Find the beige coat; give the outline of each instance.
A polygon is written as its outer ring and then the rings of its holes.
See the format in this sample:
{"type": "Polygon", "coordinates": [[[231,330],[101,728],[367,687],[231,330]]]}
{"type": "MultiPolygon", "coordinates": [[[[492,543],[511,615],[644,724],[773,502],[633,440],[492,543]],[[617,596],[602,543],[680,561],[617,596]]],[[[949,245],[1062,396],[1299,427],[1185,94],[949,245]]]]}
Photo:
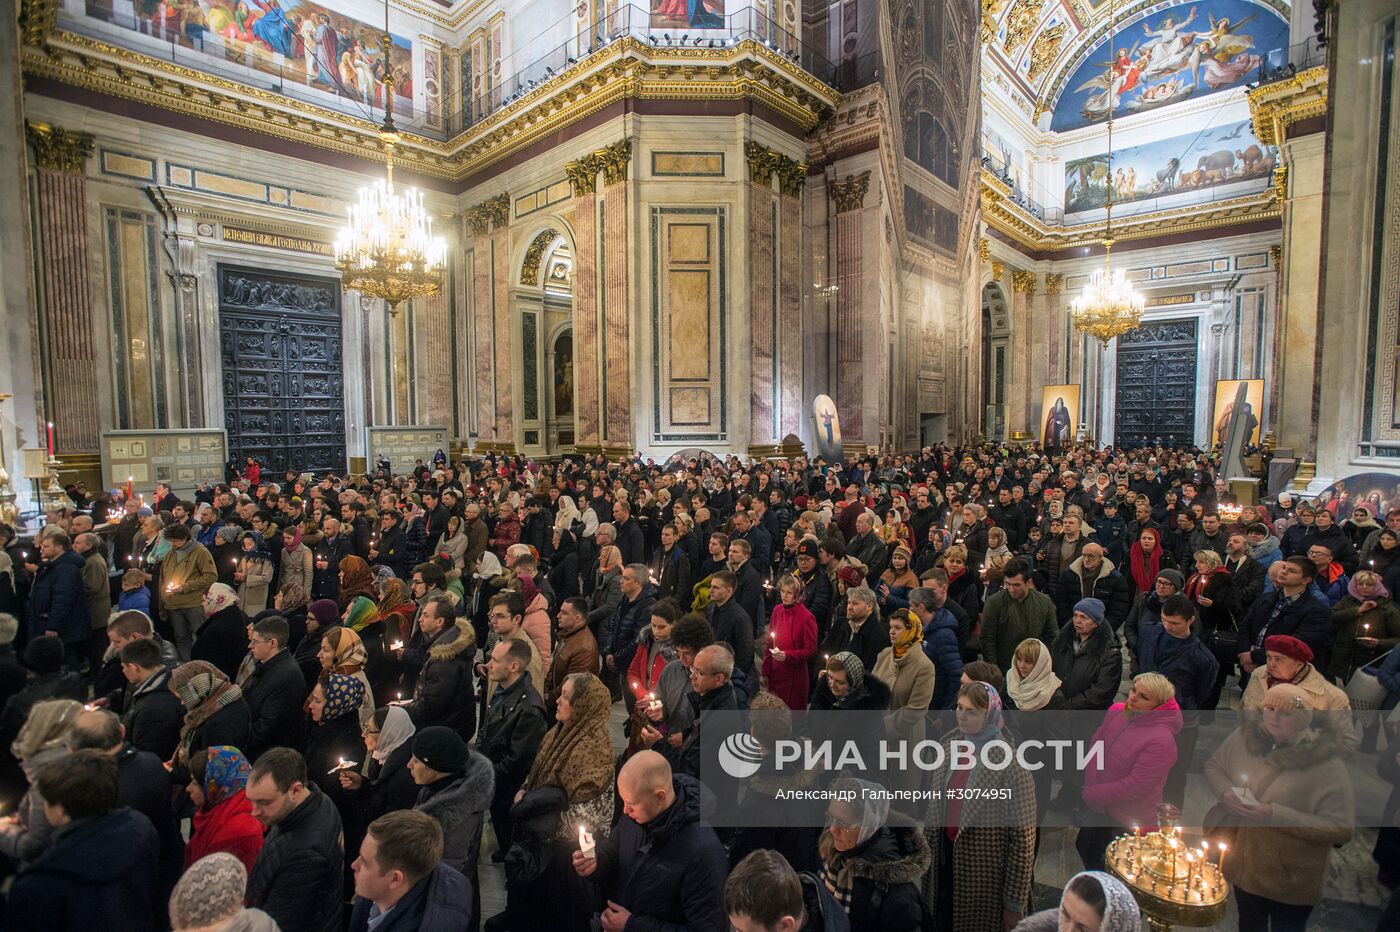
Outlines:
{"type": "Polygon", "coordinates": [[[238,593],[239,605],[246,616],[251,619],[268,608],[268,592],[273,573],[273,567],[268,559],[261,557],[250,557],[245,555],[239,559],[239,568],[245,577],[238,585],[238,593]]]}
{"type": "MultiPolygon", "coordinates": [[[[890,710],[885,716],[886,739],[892,742],[904,741],[909,749],[926,738],[925,723],[933,695],[936,675],[934,666],[917,643],[901,659],[895,660],[892,647],[884,648],[870,673],[890,687],[892,695],[890,710]]],[[[919,768],[911,766],[888,774],[890,788],[917,790],[924,774],[919,768]]],[[[900,802],[897,806],[905,809],[907,804],[900,802]]]]}
{"type": "MultiPolygon", "coordinates": [[[[1306,674],[1301,681],[1294,684],[1310,696],[1309,707],[1315,710],[1336,713],[1329,716],[1340,731],[1349,751],[1354,751],[1359,745],[1360,737],[1356,732],[1350,712],[1351,708],[1350,700],[1345,691],[1330,683],[1316,668],[1309,663],[1306,674]]],[[[1251,675],[1241,701],[1242,711],[1253,712],[1261,710],[1267,688],[1267,673],[1261,668],[1251,675]]]]}
{"type": "Polygon", "coordinates": [[[1355,802],[1351,783],[1343,758],[1347,757],[1346,739],[1319,717],[1295,745],[1274,748],[1258,726],[1247,720],[1211,755],[1203,770],[1210,789],[1218,799],[1248,776],[1248,787],[1260,803],[1272,806],[1272,824],[1257,824],[1223,830],[1231,836],[1225,878],[1247,892],[1293,905],[1316,905],[1321,899],[1332,847],[1350,840],[1355,816],[1355,802]]]}

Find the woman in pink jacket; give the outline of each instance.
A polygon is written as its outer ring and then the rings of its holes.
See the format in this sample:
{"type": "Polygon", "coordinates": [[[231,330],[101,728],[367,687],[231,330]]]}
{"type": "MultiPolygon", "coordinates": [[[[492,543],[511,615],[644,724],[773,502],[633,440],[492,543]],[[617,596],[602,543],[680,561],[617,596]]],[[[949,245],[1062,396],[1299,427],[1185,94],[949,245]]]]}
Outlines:
{"type": "Polygon", "coordinates": [[[1127,702],[1112,704],[1089,746],[1102,742],[1102,758],[1085,766],[1083,800],[1092,811],[1075,844],[1087,870],[1104,870],[1106,845],[1116,836],[1137,825],[1145,832],[1158,828],[1156,810],[1162,802],[1166,780],[1177,758],[1176,737],[1184,723],[1172,683],[1159,673],[1143,673],[1134,678],[1127,702]]]}
{"type": "Polygon", "coordinates": [[[775,607],[770,618],[769,630],[761,672],[769,691],[781,698],[791,710],[805,710],[808,704],[809,662],[817,650],[817,626],[815,618],[802,602],[804,584],[795,576],[786,574],[779,582],[780,603],[775,607]]]}
{"type": "Polygon", "coordinates": [[[539,590],[532,579],[527,576],[521,576],[517,580],[525,606],[523,628],[537,649],[541,659],[541,674],[547,677],[552,661],[551,624],[548,609],[548,600],[539,590]]]}

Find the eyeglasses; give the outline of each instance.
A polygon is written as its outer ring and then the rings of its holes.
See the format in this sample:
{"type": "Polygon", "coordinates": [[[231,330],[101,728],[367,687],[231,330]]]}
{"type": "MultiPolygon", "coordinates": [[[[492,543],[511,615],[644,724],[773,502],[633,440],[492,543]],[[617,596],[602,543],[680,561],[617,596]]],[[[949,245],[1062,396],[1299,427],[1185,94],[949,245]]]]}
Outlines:
{"type": "Polygon", "coordinates": [[[826,821],[832,828],[847,829],[857,828],[861,824],[860,820],[845,819],[837,817],[829,811],[826,815],[826,821]]]}
{"type": "Polygon", "coordinates": [[[272,639],[253,637],[249,639],[249,645],[263,644],[270,643],[272,639]]]}

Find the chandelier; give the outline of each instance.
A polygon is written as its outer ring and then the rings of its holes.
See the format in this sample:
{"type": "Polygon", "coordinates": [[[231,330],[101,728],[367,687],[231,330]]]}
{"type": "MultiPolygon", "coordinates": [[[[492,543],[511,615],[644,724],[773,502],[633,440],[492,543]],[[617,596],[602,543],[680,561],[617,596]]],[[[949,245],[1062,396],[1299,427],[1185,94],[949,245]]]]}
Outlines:
{"type": "Polygon", "coordinates": [[[1098,338],[1104,346],[1112,339],[1139,327],[1146,303],[1144,297],[1130,286],[1123,269],[1113,270],[1111,263],[1111,249],[1115,242],[1112,235],[1111,216],[1113,203],[1112,146],[1113,113],[1116,106],[1116,52],[1113,47],[1112,25],[1115,9],[1110,5],[1110,52],[1106,90],[1108,108],[1107,127],[1107,161],[1105,184],[1107,194],[1105,234],[1101,241],[1105,251],[1104,269],[1093,273],[1079,296],[1071,302],[1070,315],[1075,329],[1098,338]]]}
{"type": "Polygon", "coordinates": [[[382,43],[385,118],[379,134],[385,148],[386,178],[360,190],[358,203],[348,206],[348,224],[340,233],[334,246],[336,267],[341,272],[343,288],[386,301],[391,316],[397,316],[397,306],[406,299],[439,294],[442,286],[440,274],[445,265],[447,246],[443,238],[434,236],[422,193],[413,188],[401,193],[396,191],[393,179],[394,150],[400,140],[392,115],[394,79],[390,65],[391,39],[388,30],[388,11],[386,2],[385,34],[382,43]]]}

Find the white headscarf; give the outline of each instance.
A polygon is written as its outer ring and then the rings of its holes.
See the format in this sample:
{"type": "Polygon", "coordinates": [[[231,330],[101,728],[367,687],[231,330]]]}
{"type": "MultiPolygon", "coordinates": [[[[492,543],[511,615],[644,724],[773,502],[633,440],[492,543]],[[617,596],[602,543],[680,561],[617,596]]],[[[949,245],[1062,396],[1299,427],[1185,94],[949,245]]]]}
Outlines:
{"type": "Polygon", "coordinates": [[[1060,678],[1053,672],[1049,648],[1041,641],[1039,654],[1030,674],[1024,679],[1020,674],[1015,663],[1012,664],[1007,677],[1007,691],[1019,711],[1035,711],[1044,707],[1050,700],[1054,693],[1062,684],[1060,678]]]}
{"type": "Polygon", "coordinates": [[[414,736],[416,729],[411,717],[403,707],[390,705],[374,751],[371,756],[378,762],[383,765],[394,751],[414,736]]]}
{"type": "Polygon", "coordinates": [[[842,778],[832,785],[834,789],[856,792],[856,798],[851,803],[860,813],[861,818],[857,846],[866,843],[888,820],[890,803],[887,797],[883,795],[883,787],[873,782],[854,778],[842,778]]]}
{"type": "Polygon", "coordinates": [[[579,510],[570,496],[561,495],[559,499],[555,523],[555,527],[565,530],[571,530],[573,521],[581,518],[579,510]]]}
{"type": "Polygon", "coordinates": [[[1089,877],[1096,881],[1102,889],[1105,901],[1104,915],[1100,927],[1101,932],[1141,932],[1142,925],[1141,914],[1137,903],[1132,894],[1123,883],[1106,873],[1098,871],[1085,871],[1072,877],[1066,885],[1066,890],[1079,877],[1089,877]]]}

